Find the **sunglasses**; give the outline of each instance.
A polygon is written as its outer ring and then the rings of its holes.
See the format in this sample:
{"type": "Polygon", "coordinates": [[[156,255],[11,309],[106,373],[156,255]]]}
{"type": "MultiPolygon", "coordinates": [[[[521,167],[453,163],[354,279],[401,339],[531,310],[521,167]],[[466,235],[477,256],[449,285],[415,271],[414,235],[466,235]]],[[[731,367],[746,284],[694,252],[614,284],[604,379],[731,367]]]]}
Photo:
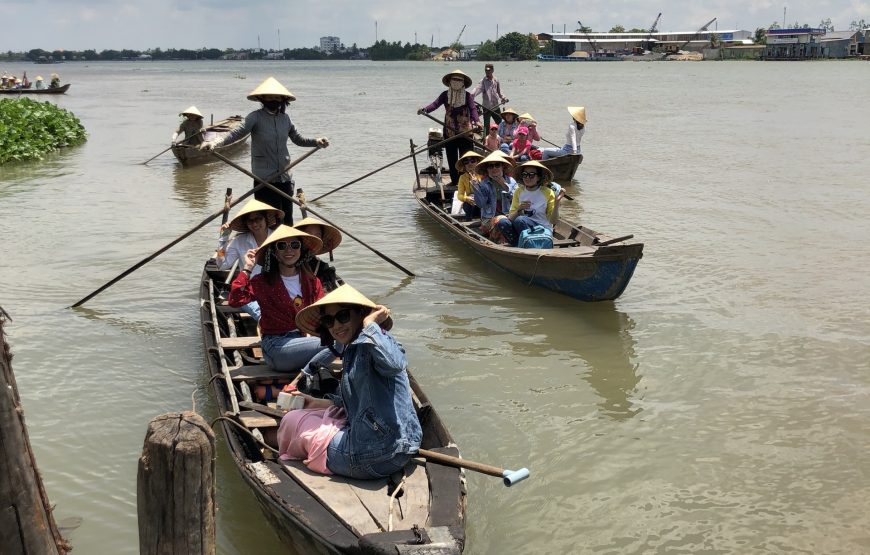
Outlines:
{"type": "Polygon", "coordinates": [[[521,172],[520,175],[523,178],[530,178],[538,176],[538,172],[521,172]]]}
{"type": "Polygon", "coordinates": [[[321,325],[326,328],[331,328],[337,323],[344,324],[350,321],[353,308],[346,308],[340,310],[333,315],[325,314],[321,316],[321,325]]]}
{"type": "Polygon", "coordinates": [[[298,240],[293,240],[289,241],[279,241],[275,243],[275,247],[278,251],[282,251],[288,248],[295,250],[300,249],[302,245],[302,242],[298,240]]]}

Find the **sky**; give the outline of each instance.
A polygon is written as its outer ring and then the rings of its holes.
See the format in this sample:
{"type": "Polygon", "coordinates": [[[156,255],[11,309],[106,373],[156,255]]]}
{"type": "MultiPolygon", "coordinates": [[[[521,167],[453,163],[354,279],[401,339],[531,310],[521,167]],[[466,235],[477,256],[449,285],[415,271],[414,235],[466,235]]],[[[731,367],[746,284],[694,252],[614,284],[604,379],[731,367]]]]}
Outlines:
{"type": "Polygon", "coordinates": [[[657,29],[665,31],[694,31],[716,16],[718,29],[753,29],[782,22],[784,6],[789,25],[796,22],[817,26],[821,20],[830,18],[836,30],[847,30],[852,20],[870,20],[870,1],[842,0],[802,0],[783,3],[763,0],[656,1],[589,0],[585,2],[554,0],[538,1],[532,11],[528,0],[501,0],[493,2],[462,0],[317,0],[313,2],[249,0],[0,0],[0,17],[5,31],[0,37],[0,51],[57,50],[183,48],[253,48],[258,46],[268,49],[309,47],[318,45],[321,36],[338,36],[345,45],[370,46],[377,39],[440,45],[450,45],[466,26],[459,42],[467,45],[479,43],[513,31],[528,32],[574,31],[578,20],[595,31],[607,31],[614,26],[649,28],[660,10],[662,16],[657,29]]]}

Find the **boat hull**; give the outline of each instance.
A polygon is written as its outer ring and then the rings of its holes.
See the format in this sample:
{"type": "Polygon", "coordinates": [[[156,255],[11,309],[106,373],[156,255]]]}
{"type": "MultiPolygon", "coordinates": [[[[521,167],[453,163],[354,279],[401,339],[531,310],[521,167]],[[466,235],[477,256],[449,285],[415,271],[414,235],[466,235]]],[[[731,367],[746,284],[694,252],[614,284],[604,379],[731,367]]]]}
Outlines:
{"type": "MultiPolygon", "coordinates": [[[[460,220],[440,208],[440,189],[434,185],[430,175],[420,174],[420,189],[415,183],[413,193],[422,209],[463,244],[496,266],[508,272],[528,284],[540,287],[583,301],[604,301],[616,299],[622,294],[630,281],[643,252],[643,243],[620,243],[600,246],[610,240],[609,236],[560,220],[555,229],[556,249],[523,249],[499,245],[480,235],[474,226],[460,220]]],[[[445,188],[445,194],[452,196],[454,188],[445,188]]]]}
{"type": "Polygon", "coordinates": [[[584,157],[579,154],[571,154],[539,161],[553,172],[553,181],[559,183],[572,181],[584,157]]]}
{"type": "Polygon", "coordinates": [[[40,94],[44,95],[63,94],[69,89],[71,84],[68,83],[60,87],[40,89],[32,88],[6,89],[0,89],[0,94],[14,95],[17,94],[40,94]]]}

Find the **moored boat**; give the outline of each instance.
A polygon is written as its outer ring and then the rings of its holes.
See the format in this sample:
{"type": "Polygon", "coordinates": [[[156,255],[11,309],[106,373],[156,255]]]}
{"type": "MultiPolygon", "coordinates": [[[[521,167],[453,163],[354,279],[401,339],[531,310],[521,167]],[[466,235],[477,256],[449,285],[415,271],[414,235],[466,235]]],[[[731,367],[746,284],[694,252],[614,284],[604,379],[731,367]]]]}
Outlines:
{"type": "Polygon", "coordinates": [[[68,83],[59,87],[39,89],[35,88],[0,89],[0,94],[65,94],[72,84],[68,83]]]}
{"type": "MultiPolygon", "coordinates": [[[[220,160],[208,152],[200,151],[196,145],[189,145],[182,142],[172,146],[172,153],[184,167],[216,162],[220,160]]],[[[203,133],[203,140],[218,140],[244,123],[244,117],[235,115],[208,126],[203,133]]],[[[214,150],[225,156],[232,155],[243,149],[249,134],[245,134],[234,142],[222,145],[214,150]]]]}
{"type": "MultiPolygon", "coordinates": [[[[616,299],[624,292],[643,253],[643,243],[630,243],[631,235],[615,238],[569,222],[560,218],[553,227],[553,249],[526,249],[500,245],[490,240],[479,232],[480,221],[464,222],[441,207],[442,191],[436,180],[436,174],[429,167],[420,172],[412,188],[412,193],[422,209],[446,229],[463,244],[498,267],[516,276],[527,283],[557,292],[584,301],[599,301],[616,299]]],[[[456,188],[445,184],[443,188],[444,198],[452,199],[456,188]]]]}
{"type": "MultiPolygon", "coordinates": [[[[252,439],[257,433],[267,437],[276,430],[284,411],[244,400],[246,390],[258,384],[290,381],[295,374],[277,373],[261,362],[255,322],[245,314],[225,304],[227,271],[220,271],[212,259],[205,264],[200,286],[200,318],[211,387],[216,399],[229,451],[244,480],[253,492],[265,515],[283,541],[297,552],[373,554],[392,553],[459,554],[464,548],[466,501],[464,473],[458,469],[413,458],[403,472],[383,480],[354,480],[335,475],[328,476],[313,473],[298,461],[282,461],[252,439]]],[[[413,376],[409,373],[415,407],[423,430],[422,448],[458,457],[458,452],[448,431],[413,376]]]]}

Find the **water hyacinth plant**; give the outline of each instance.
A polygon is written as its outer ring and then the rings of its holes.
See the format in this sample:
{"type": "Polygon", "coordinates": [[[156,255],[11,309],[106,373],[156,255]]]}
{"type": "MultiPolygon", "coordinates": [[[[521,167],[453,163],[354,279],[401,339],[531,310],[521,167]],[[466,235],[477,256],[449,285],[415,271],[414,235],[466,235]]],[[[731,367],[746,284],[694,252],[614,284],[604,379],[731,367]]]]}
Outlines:
{"type": "Polygon", "coordinates": [[[73,114],[49,102],[39,102],[24,97],[14,99],[0,99],[0,165],[16,161],[42,159],[45,154],[63,147],[81,144],[87,139],[87,134],[79,119],[73,114]]]}

